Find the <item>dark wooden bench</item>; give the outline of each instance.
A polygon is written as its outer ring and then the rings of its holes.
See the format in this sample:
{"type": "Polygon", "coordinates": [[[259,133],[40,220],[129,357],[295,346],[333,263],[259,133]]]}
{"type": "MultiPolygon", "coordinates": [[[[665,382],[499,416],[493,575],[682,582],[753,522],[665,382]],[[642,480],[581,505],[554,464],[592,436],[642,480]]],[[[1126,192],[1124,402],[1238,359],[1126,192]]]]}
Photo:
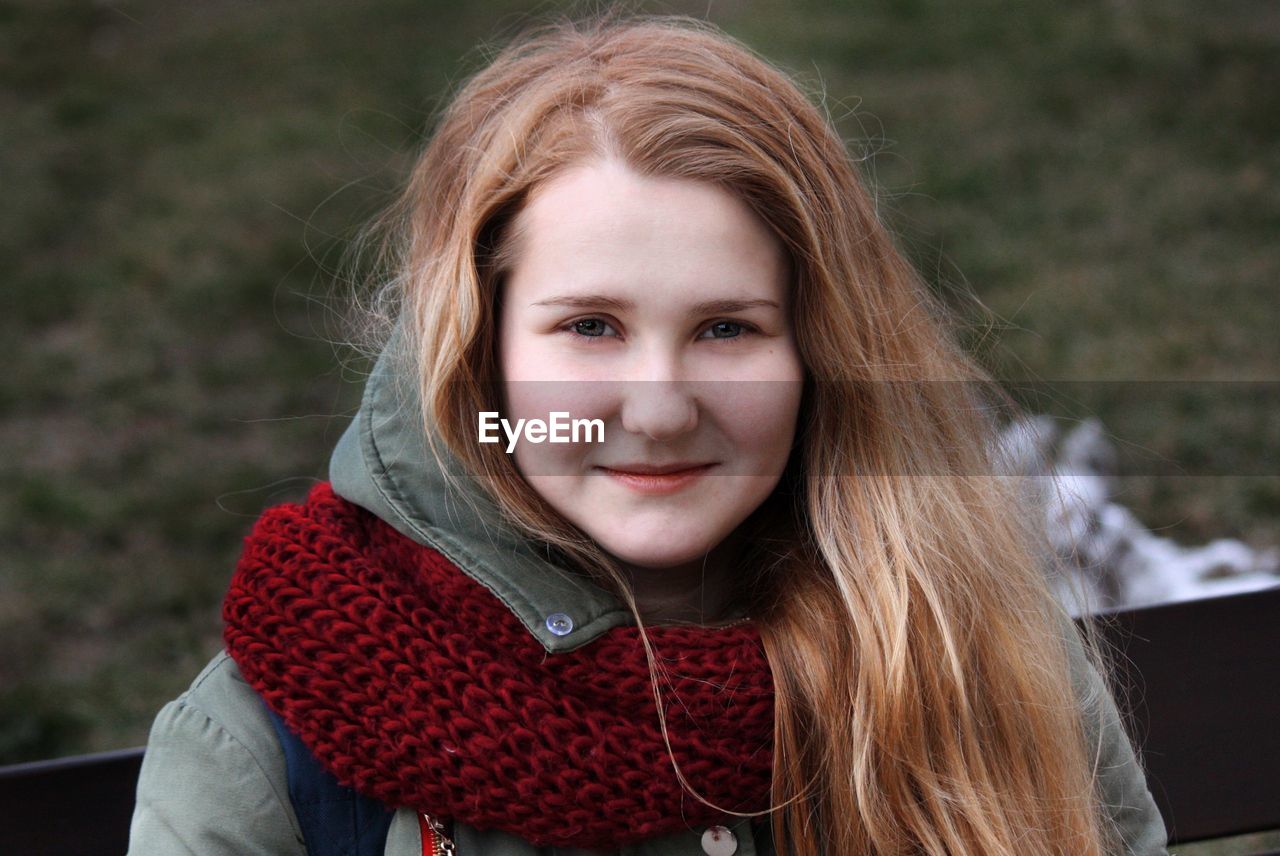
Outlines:
{"type": "Polygon", "coordinates": [[[127,849],[130,820],[135,800],[135,788],[144,750],[139,748],[0,767],[0,853],[18,856],[123,855],[127,849]]]}
{"type": "Polygon", "coordinates": [[[1151,790],[1169,828],[1172,844],[1280,829],[1280,588],[1265,591],[1106,613],[1101,617],[1104,634],[1118,651],[1119,682],[1130,687],[1127,700],[1135,742],[1140,747],[1151,790]]]}
{"type": "MultiPolygon", "coordinates": [[[[1171,842],[1182,843],[1280,828],[1280,588],[1268,591],[1109,613],[1103,617],[1103,633],[1119,651],[1122,680],[1132,687],[1127,696],[1136,743],[1140,746],[1152,791],[1170,829],[1171,842]]],[[[0,854],[120,854],[125,851],[142,749],[0,767],[0,854]]]]}

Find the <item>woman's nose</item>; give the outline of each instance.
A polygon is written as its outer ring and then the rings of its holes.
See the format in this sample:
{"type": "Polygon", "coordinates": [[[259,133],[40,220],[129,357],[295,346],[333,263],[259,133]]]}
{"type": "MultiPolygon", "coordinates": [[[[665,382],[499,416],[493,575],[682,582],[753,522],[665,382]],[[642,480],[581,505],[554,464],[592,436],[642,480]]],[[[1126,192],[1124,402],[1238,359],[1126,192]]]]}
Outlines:
{"type": "Polygon", "coordinates": [[[698,425],[698,406],[693,383],[680,379],[679,372],[665,362],[623,381],[623,401],[621,411],[621,422],[624,430],[632,433],[643,434],[657,441],[669,440],[693,430],[698,425]]]}

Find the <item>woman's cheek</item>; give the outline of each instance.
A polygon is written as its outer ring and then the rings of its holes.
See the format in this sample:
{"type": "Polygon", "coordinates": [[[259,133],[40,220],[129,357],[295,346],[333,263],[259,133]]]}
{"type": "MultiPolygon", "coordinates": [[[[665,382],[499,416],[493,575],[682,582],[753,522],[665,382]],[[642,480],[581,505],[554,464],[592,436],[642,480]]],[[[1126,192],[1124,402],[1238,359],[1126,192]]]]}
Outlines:
{"type": "Polygon", "coordinates": [[[569,476],[585,474],[606,458],[600,452],[607,440],[610,426],[617,432],[617,422],[609,420],[611,411],[616,412],[616,407],[610,404],[616,394],[616,385],[602,382],[563,380],[550,381],[528,380],[505,383],[506,410],[501,416],[507,422],[501,429],[504,446],[514,456],[517,469],[527,478],[534,476],[569,476]]]}
{"type": "Polygon", "coordinates": [[[794,437],[802,389],[802,381],[778,380],[774,381],[741,381],[721,384],[721,394],[714,396],[716,420],[734,448],[743,453],[752,463],[742,471],[760,475],[768,475],[778,471],[784,466],[794,437]]]}

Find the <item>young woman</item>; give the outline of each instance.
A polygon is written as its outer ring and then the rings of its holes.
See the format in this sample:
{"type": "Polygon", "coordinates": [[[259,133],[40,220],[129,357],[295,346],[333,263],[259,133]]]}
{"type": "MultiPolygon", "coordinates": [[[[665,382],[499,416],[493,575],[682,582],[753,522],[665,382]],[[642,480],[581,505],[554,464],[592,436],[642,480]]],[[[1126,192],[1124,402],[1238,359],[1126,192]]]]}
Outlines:
{"type": "Polygon", "coordinates": [[[671,16],[546,25],[514,41],[453,100],[389,218],[397,316],[358,413],[306,503],[268,509],[249,536],[225,603],[227,649],[156,720],[140,780],[131,852],[473,854],[1162,854],[1166,833],[1098,665],[1045,583],[1045,547],[993,454],[999,391],[953,341],[941,309],[894,247],[836,132],[788,77],[709,25],[671,16]]]}

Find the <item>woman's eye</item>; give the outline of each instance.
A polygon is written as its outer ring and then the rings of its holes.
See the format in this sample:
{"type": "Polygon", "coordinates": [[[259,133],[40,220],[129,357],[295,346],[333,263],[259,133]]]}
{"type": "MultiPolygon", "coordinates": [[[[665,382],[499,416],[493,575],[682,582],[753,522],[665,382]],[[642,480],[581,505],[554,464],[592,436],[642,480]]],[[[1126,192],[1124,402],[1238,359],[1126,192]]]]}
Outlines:
{"type": "Polygon", "coordinates": [[[748,326],[741,323],[730,321],[718,321],[711,325],[708,329],[711,338],[723,339],[730,338],[736,338],[744,332],[748,332],[748,326]]]}
{"type": "Polygon", "coordinates": [[[589,338],[598,338],[606,335],[606,330],[612,329],[607,323],[600,319],[596,318],[589,318],[573,322],[569,325],[571,330],[581,336],[589,338]]]}

